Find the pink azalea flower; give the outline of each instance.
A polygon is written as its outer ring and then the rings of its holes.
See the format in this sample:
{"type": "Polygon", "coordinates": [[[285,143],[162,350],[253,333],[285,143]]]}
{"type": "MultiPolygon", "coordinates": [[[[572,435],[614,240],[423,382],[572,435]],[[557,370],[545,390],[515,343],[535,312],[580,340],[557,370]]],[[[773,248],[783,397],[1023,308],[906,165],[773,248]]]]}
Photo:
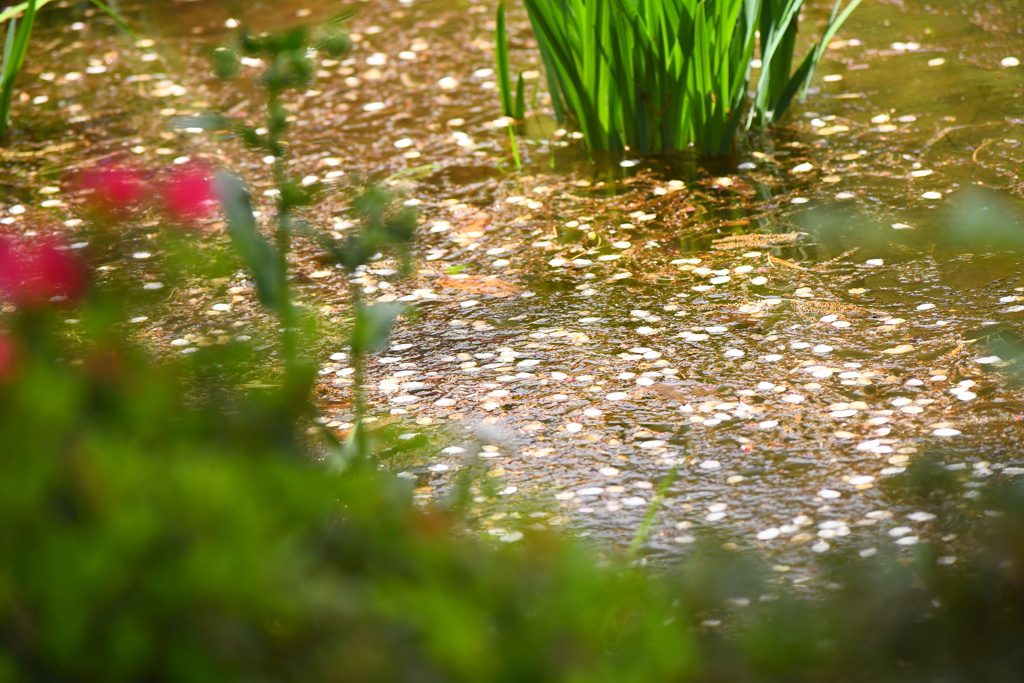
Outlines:
{"type": "Polygon", "coordinates": [[[166,213],[173,220],[184,223],[188,223],[208,217],[214,212],[217,199],[213,186],[213,170],[204,164],[194,163],[173,170],[169,178],[162,183],[160,191],[166,213]]]}
{"type": "Polygon", "coordinates": [[[56,298],[62,298],[73,302],[80,298],[84,291],[86,283],[86,275],[82,263],[52,236],[42,237],[29,240],[20,240],[9,234],[0,234],[0,298],[21,307],[32,307],[47,303],[56,298]]]}

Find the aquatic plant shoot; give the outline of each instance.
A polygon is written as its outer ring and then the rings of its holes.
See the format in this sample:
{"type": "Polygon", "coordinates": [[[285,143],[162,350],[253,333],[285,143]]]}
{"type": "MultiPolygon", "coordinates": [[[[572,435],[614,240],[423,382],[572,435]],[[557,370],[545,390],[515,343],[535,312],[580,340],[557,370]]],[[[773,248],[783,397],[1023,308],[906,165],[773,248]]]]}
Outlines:
{"type": "MultiPolygon", "coordinates": [[[[804,94],[826,47],[861,0],[837,0],[821,36],[802,59],[795,60],[801,0],[524,0],[536,36],[557,118],[578,127],[591,150],[632,150],[642,154],[676,152],[692,148],[705,156],[730,153],[738,132],[768,127],[781,119],[793,101],[804,94]]],[[[507,107],[510,100],[507,77],[501,89],[507,107]]]]}

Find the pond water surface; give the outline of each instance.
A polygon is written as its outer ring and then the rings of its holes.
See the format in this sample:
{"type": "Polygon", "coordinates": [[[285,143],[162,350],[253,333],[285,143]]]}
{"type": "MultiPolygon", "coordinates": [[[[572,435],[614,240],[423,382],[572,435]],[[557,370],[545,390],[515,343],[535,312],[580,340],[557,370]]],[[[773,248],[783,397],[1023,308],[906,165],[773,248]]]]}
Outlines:
{"type": "MultiPolygon", "coordinates": [[[[1024,303],[1020,248],[1024,99],[1024,4],[1014,1],[921,4],[865,0],[828,51],[810,95],[778,133],[725,160],[615,158],[591,164],[573,138],[548,118],[527,21],[514,9],[511,38],[513,66],[526,70],[538,113],[517,130],[524,169],[514,167],[494,88],[491,2],[417,0],[370,2],[351,22],[356,49],[343,61],[321,59],[317,87],[295,103],[294,169],[333,183],[410,172],[391,183],[422,211],[416,276],[401,279],[394,263],[383,260],[357,278],[370,300],[408,302],[415,312],[399,324],[390,349],[372,360],[370,392],[377,422],[395,424],[418,450],[393,464],[427,500],[447,495],[461,470],[480,473],[473,490],[482,525],[499,540],[515,541],[523,524],[565,527],[619,544],[630,541],[662,483],[668,488],[645,546],[651,556],[676,556],[710,533],[770,551],[780,572],[801,571],[815,555],[843,549],[910,552],[919,539],[941,540],[954,556],[959,529],[950,525],[985,480],[1023,473],[1024,398],[1014,376],[1024,303]],[[932,454],[962,478],[957,495],[924,507],[899,495],[907,466],[932,454]]],[[[239,169],[260,192],[270,188],[268,167],[231,141],[168,128],[176,116],[216,109],[258,120],[259,94],[219,83],[209,75],[203,51],[230,39],[229,18],[268,28],[328,17],[343,6],[332,1],[248,3],[242,16],[203,0],[123,5],[145,37],[135,44],[77,6],[54,7],[44,16],[14,124],[21,141],[4,154],[2,222],[24,229],[40,223],[82,229],[58,189],[69,168],[125,156],[156,165],[203,157],[239,169]]],[[[138,334],[177,354],[210,343],[258,343],[264,325],[245,277],[163,288],[149,223],[127,233],[136,258],[104,265],[107,272],[139,287],[138,334]]],[[[345,276],[303,245],[296,256],[304,296],[339,333],[323,347],[324,421],[341,434],[350,426],[350,374],[344,351],[345,276]]],[[[345,206],[329,195],[311,216],[321,227],[345,232],[345,206]]],[[[825,16],[816,6],[804,22],[808,36],[825,16]]]]}

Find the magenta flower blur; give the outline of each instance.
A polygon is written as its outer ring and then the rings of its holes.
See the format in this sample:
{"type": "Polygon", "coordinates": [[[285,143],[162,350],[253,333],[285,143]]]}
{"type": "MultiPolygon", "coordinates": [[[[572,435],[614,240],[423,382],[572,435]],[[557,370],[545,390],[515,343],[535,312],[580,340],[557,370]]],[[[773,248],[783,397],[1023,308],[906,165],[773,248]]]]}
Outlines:
{"type": "Polygon", "coordinates": [[[81,261],[55,238],[51,236],[21,239],[9,234],[0,234],[0,299],[21,307],[33,307],[56,300],[61,300],[73,302],[80,298],[86,286],[86,273],[81,261]]]}
{"type": "Polygon", "coordinates": [[[165,211],[172,220],[187,223],[208,217],[213,213],[217,199],[213,186],[213,171],[207,166],[196,163],[172,170],[159,189],[163,202],[165,211]]]}
{"type": "Polygon", "coordinates": [[[128,166],[112,165],[80,171],[77,184],[83,189],[89,191],[86,201],[91,209],[111,217],[121,217],[137,208],[146,196],[147,190],[140,172],[128,166]]]}

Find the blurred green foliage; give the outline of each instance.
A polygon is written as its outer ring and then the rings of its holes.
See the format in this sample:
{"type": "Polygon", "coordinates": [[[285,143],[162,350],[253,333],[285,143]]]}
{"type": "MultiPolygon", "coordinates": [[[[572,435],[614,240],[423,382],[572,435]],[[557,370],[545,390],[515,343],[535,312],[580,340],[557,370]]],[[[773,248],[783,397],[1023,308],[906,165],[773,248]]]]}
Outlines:
{"type": "MultiPolygon", "coordinates": [[[[685,632],[662,624],[670,615],[668,595],[650,595],[652,608],[640,614],[629,595],[663,588],[629,574],[595,569],[577,547],[541,539],[528,555],[520,548],[494,552],[452,535],[451,519],[414,508],[407,483],[364,466],[337,477],[316,463],[316,447],[298,437],[301,410],[271,390],[245,393],[224,376],[196,393],[178,379],[196,372],[150,360],[147,353],[106,337],[98,347],[87,341],[68,348],[54,340],[56,321],[36,318],[30,326],[49,343],[18,347],[19,371],[0,388],[0,434],[4,435],[0,476],[0,676],[5,680],[213,681],[236,680],[551,680],[573,671],[587,680],[622,680],[628,670],[655,672],[667,665],[658,654],[669,640],[683,645],[672,666],[689,665],[685,632]],[[591,594],[622,596],[602,606],[591,602],[591,594]],[[536,615],[550,616],[539,629],[536,615]],[[643,665],[633,654],[651,655],[643,665]]],[[[190,361],[212,373],[239,363],[223,349],[204,349],[190,361]]]]}
{"type": "MultiPolygon", "coordinates": [[[[823,569],[832,588],[808,598],[767,581],[756,560],[709,545],[680,565],[653,570],[628,566],[567,539],[528,529],[523,542],[498,548],[462,534],[458,511],[415,507],[409,483],[361,461],[339,474],[320,464],[320,445],[301,429],[314,411],[276,388],[242,389],[231,372],[252,362],[245,350],[209,346],[179,362],[158,361],[107,331],[68,342],[59,316],[37,312],[8,319],[19,363],[0,389],[0,680],[23,681],[594,681],[1002,681],[1018,679],[1024,658],[1024,488],[996,488],[983,508],[1001,511],[966,545],[955,566],[937,566],[923,545],[915,560],[844,558],[823,569]],[[198,390],[181,377],[205,377],[198,390]],[[719,629],[701,627],[710,618],[723,620],[719,629]],[[749,607],[730,606],[737,597],[751,601],[749,607]]],[[[94,302],[81,316],[100,315],[94,302]]]]}
{"type": "Polygon", "coordinates": [[[1019,253],[1024,251],[1024,201],[1010,195],[976,187],[970,187],[955,193],[952,197],[949,227],[942,239],[954,246],[967,251],[1011,250],[1019,253]]]}

